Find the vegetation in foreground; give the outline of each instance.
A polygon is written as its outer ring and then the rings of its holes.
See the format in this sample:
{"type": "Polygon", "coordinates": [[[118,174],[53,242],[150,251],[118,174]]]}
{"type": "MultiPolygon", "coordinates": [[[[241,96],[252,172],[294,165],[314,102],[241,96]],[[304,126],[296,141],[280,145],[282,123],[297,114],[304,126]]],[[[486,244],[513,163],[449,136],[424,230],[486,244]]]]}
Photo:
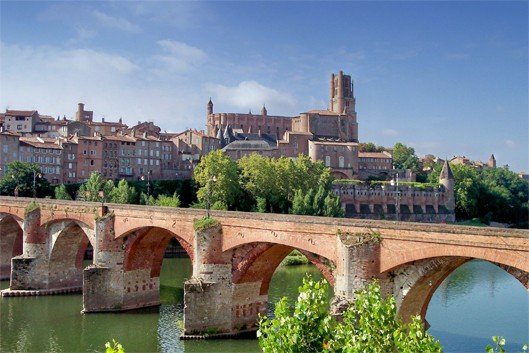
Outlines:
{"type": "MultiPolygon", "coordinates": [[[[260,317],[258,334],[259,344],[264,353],[274,353],[278,352],[293,353],[331,352],[336,353],[386,353],[390,352],[409,353],[442,353],[443,349],[439,342],[425,330],[421,318],[412,316],[410,324],[403,323],[398,317],[396,303],[393,297],[384,299],[381,294],[380,285],[375,281],[364,290],[358,291],[356,301],[347,308],[340,323],[328,312],[327,295],[328,286],[325,281],[316,282],[306,277],[299,289],[299,295],[293,309],[289,307],[286,298],[282,298],[276,305],[274,318],[260,317]]],[[[485,353],[506,353],[505,347],[506,341],[502,336],[493,336],[494,345],[487,345],[485,353]]],[[[521,353],[528,352],[528,345],[524,344],[521,353]]]]}
{"type": "Polygon", "coordinates": [[[439,342],[426,332],[419,317],[413,317],[410,324],[403,323],[397,316],[395,300],[391,297],[383,300],[378,283],[371,283],[367,289],[357,293],[357,300],[348,308],[344,314],[342,323],[338,321],[329,314],[326,294],[329,287],[325,281],[315,282],[309,278],[304,280],[303,284],[300,288],[300,293],[292,311],[284,297],[277,303],[275,311],[275,318],[271,319],[261,316],[258,334],[260,346],[265,353],[269,352],[310,353],[308,352],[374,353],[401,352],[405,353],[428,352],[435,353],[443,351],[439,342]]]}

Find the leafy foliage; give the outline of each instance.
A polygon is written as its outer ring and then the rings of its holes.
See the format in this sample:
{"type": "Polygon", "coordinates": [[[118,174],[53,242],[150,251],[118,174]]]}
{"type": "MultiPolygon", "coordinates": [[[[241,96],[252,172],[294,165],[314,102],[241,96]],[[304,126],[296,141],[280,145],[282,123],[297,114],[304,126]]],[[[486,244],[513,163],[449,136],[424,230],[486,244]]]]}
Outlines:
{"type": "MultiPolygon", "coordinates": [[[[480,171],[470,166],[462,165],[452,165],[451,168],[453,172],[455,181],[456,213],[456,218],[465,219],[479,218],[485,223],[494,220],[502,222],[516,223],[527,222],[528,214],[529,183],[510,170],[506,167],[485,169],[480,171]]],[[[429,181],[436,181],[440,175],[441,165],[436,165],[433,171],[429,176],[429,181]]]]}
{"type": "Polygon", "coordinates": [[[40,166],[35,163],[28,163],[17,161],[13,161],[7,165],[7,171],[0,181],[0,194],[13,196],[15,193],[15,188],[18,188],[18,196],[25,197],[33,197],[33,181],[35,175],[35,189],[37,198],[52,195],[53,191],[47,179],[42,175],[40,166]],[[40,173],[41,177],[38,176],[40,173]]]}
{"type": "Polygon", "coordinates": [[[113,339],[112,342],[113,343],[107,342],[105,345],[105,353],[125,353],[125,350],[123,346],[118,342],[113,339]]]}
{"type": "Polygon", "coordinates": [[[335,323],[332,317],[327,312],[327,286],[324,281],[316,282],[310,279],[304,279],[303,284],[299,289],[300,294],[292,312],[285,297],[276,304],[274,320],[262,316],[259,322],[260,327],[258,332],[259,344],[264,353],[274,353],[278,352],[291,353],[314,353],[324,351],[324,345],[330,341],[335,323]]]}
{"type": "MultiPolygon", "coordinates": [[[[486,353],[506,353],[505,347],[506,343],[506,341],[504,337],[500,336],[493,336],[492,339],[494,343],[494,345],[487,345],[486,349],[486,353]]],[[[524,353],[529,350],[529,346],[525,343],[522,347],[522,352],[520,353],[524,353]]]]}
{"type": "Polygon", "coordinates": [[[97,172],[92,172],[89,177],[89,178],[85,183],[81,185],[78,191],[76,199],[79,200],[93,202],[100,202],[104,200],[109,198],[114,187],[113,181],[109,180],[104,180],[101,175],[97,172]],[[103,193],[102,197],[100,194],[101,190],[103,193]]]}
{"type": "Polygon", "coordinates": [[[259,343],[264,352],[287,352],[291,353],[304,352],[365,353],[384,353],[391,352],[410,353],[423,352],[438,353],[442,352],[442,347],[435,339],[426,332],[419,317],[413,317],[410,324],[403,323],[397,316],[396,304],[394,298],[382,299],[379,283],[374,282],[365,289],[357,293],[357,300],[346,311],[342,322],[338,322],[328,313],[326,297],[327,285],[324,281],[315,282],[310,279],[305,279],[301,287],[299,296],[292,313],[284,298],[279,301],[275,310],[275,318],[269,319],[262,317],[259,322],[260,328],[258,332],[259,343]]]}
{"type": "Polygon", "coordinates": [[[414,148],[405,145],[397,141],[393,148],[393,163],[396,169],[410,169],[414,171],[419,171],[419,160],[415,153],[414,148]]]}
{"type": "Polygon", "coordinates": [[[237,164],[221,150],[216,150],[206,155],[200,162],[195,169],[194,174],[194,179],[199,186],[197,194],[198,200],[200,204],[205,205],[208,198],[208,193],[210,193],[211,203],[213,205],[219,201],[223,203],[230,209],[234,209],[238,198],[241,194],[239,183],[237,164]]]}
{"type": "Polygon", "coordinates": [[[260,212],[274,212],[312,215],[343,216],[339,199],[332,194],[330,170],[320,162],[313,163],[308,156],[300,155],[294,160],[286,157],[276,158],[269,158],[257,154],[253,154],[239,159],[240,181],[242,187],[254,200],[255,208],[260,212]]]}
{"type": "Polygon", "coordinates": [[[378,146],[371,142],[366,142],[368,143],[359,143],[358,147],[358,151],[361,152],[383,152],[385,149],[386,148],[382,146],[378,146]]]}
{"type": "Polygon", "coordinates": [[[68,193],[64,184],[61,184],[55,188],[55,199],[66,200],[72,200],[72,198],[70,194],[68,193]]]}
{"type": "Polygon", "coordinates": [[[110,192],[110,196],[108,200],[109,202],[125,204],[133,203],[133,201],[136,197],[136,191],[134,187],[129,187],[129,186],[126,180],[122,179],[118,183],[117,187],[113,187],[110,192]]]}

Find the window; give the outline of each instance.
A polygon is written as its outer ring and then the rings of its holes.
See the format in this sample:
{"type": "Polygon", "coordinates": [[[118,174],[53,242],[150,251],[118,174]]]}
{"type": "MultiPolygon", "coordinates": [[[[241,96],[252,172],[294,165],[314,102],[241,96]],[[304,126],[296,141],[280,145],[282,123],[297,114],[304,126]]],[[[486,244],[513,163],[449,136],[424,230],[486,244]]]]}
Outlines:
{"type": "Polygon", "coordinates": [[[72,163],[68,163],[68,168],[71,169],[73,168],[73,164],[72,163]]]}
{"type": "Polygon", "coordinates": [[[325,165],[326,167],[330,167],[331,162],[330,157],[331,156],[325,156],[325,165]]]}
{"type": "Polygon", "coordinates": [[[339,156],[339,168],[344,168],[344,158],[343,156],[339,156]]]}
{"type": "Polygon", "coordinates": [[[3,148],[3,152],[6,153],[7,153],[9,149],[8,146],[9,145],[4,145],[3,148]]]}

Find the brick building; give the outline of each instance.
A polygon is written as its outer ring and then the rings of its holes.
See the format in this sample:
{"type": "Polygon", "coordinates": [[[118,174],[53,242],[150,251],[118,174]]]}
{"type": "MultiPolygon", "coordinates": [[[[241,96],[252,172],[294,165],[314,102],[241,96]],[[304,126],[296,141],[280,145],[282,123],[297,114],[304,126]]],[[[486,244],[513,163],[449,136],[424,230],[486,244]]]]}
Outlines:
{"type": "Polygon", "coordinates": [[[356,116],[353,83],[349,75],[344,75],[341,70],[338,74],[331,74],[329,106],[327,110],[311,110],[294,117],[268,115],[268,110],[263,106],[260,115],[232,113],[214,113],[211,98],[207,105],[207,134],[211,137],[217,137],[221,142],[221,147],[233,158],[238,159],[245,155],[255,152],[274,157],[285,156],[294,158],[300,154],[307,154],[315,161],[323,161],[325,165],[331,168],[335,177],[340,178],[352,178],[358,171],[358,126],[356,116]]]}

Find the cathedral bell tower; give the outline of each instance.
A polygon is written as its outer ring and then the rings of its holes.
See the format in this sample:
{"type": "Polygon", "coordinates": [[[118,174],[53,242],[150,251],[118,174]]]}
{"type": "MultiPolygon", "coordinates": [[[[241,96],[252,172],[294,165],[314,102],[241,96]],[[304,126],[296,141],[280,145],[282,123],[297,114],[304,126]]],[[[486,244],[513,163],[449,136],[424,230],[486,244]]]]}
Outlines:
{"type": "Polygon", "coordinates": [[[329,110],[334,112],[338,114],[351,115],[355,115],[355,99],[353,93],[353,84],[351,78],[351,76],[343,74],[343,70],[338,72],[340,73],[331,75],[330,86],[330,93],[329,110]]]}

